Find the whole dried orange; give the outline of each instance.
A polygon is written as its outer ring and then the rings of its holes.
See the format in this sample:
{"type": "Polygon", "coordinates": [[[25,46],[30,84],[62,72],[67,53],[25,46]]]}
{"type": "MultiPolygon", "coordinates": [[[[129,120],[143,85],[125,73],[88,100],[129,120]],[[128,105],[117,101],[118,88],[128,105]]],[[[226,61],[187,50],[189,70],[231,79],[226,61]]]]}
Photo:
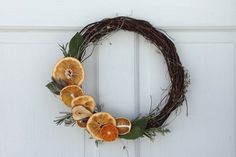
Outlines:
{"type": "Polygon", "coordinates": [[[103,140],[101,133],[101,131],[102,127],[108,124],[112,124],[112,125],[116,126],[116,121],[109,113],[105,112],[99,112],[94,114],[89,118],[89,119],[87,123],[87,126],[86,127],[88,131],[91,135],[94,138],[99,140],[103,140]]]}
{"type": "Polygon", "coordinates": [[[83,106],[81,105],[77,106],[72,107],[72,111],[71,109],[73,119],[77,121],[78,120],[82,120],[82,119],[90,117],[92,114],[90,111],[83,106]]]}
{"type": "Polygon", "coordinates": [[[80,96],[73,99],[71,103],[73,108],[73,106],[77,106],[81,105],[83,106],[91,112],[94,112],[95,106],[95,104],[96,106],[95,101],[92,96],[86,95],[82,95],[84,96],[80,96]]]}
{"type": "Polygon", "coordinates": [[[79,96],[85,95],[84,94],[83,90],[78,86],[76,85],[71,85],[64,87],[60,92],[60,96],[62,101],[63,101],[66,106],[71,107],[72,107],[71,103],[73,99],[79,96]]]}
{"type": "Polygon", "coordinates": [[[101,136],[104,141],[110,142],[116,140],[118,137],[118,129],[116,128],[117,127],[111,124],[107,124],[103,126],[100,131],[101,136]]]}
{"type": "Polygon", "coordinates": [[[66,57],[58,61],[54,67],[53,71],[53,75],[52,75],[55,80],[60,80],[64,81],[67,85],[78,85],[82,84],[82,83],[84,79],[84,70],[82,65],[79,60],[75,59],[77,58],[70,57],[66,57]]]}
{"type": "Polygon", "coordinates": [[[76,121],[77,125],[82,128],[86,128],[86,123],[87,125],[88,118],[86,118],[76,121]]]}
{"type": "Polygon", "coordinates": [[[130,132],[131,128],[131,124],[130,120],[126,118],[120,117],[121,118],[116,118],[116,126],[119,132],[119,135],[124,135],[130,132]]]}

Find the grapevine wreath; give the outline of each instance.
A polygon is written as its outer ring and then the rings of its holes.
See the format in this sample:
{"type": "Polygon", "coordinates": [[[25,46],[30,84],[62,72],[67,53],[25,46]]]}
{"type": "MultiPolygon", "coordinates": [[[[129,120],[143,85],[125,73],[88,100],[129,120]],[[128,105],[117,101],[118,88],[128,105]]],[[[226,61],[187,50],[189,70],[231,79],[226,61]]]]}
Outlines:
{"type": "Polygon", "coordinates": [[[158,132],[164,134],[170,131],[166,127],[166,121],[170,114],[183,104],[186,99],[185,95],[187,90],[186,89],[189,83],[188,75],[185,71],[182,65],[173,42],[161,31],[152,26],[149,22],[128,17],[119,16],[121,17],[109,18],[86,25],[81,31],[76,33],[67,45],[60,45],[64,57],[58,61],[54,67],[52,75],[52,81],[46,85],[52,93],[59,95],[63,103],[70,108],[71,112],[62,112],[62,116],[58,117],[55,121],[57,125],[64,124],[68,126],[76,124],[81,128],[85,128],[90,135],[97,141],[113,141],[118,138],[129,139],[136,139],[142,137],[146,137],[153,139],[158,132]],[[159,49],[165,60],[167,66],[170,79],[170,85],[166,95],[157,106],[148,113],[133,120],[123,117],[115,118],[109,113],[103,112],[100,105],[96,104],[92,96],[85,94],[81,85],[84,79],[85,73],[82,64],[88,57],[92,55],[92,51],[86,56],[87,49],[86,48],[91,45],[95,47],[97,43],[112,33],[120,30],[129,31],[134,32],[142,36],[153,44],[159,49]]]}

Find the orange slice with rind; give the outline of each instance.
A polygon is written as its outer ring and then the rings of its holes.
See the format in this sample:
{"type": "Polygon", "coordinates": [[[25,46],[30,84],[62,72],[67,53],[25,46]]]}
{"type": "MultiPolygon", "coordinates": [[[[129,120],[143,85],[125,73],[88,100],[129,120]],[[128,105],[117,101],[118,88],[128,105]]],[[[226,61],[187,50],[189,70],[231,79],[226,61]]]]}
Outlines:
{"type": "Polygon", "coordinates": [[[71,111],[72,113],[72,115],[73,119],[77,121],[78,119],[78,121],[83,119],[86,118],[90,117],[92,114],[90,111],[83,106],[81,105],[77,106],[74,106],[71,111]]]}
{"type": "Polygon", "coordinates": [[[83,106],[91,112],[94,112],[96,104],[95,101],[92,96],[86,95],[82,95],[84,96],[80,96],[73,99],[71,103],[72,105],[72,107],[81,105],[83,106]]]}
{"type": "Polygon", "coordinates": [[[74,98],[84,95],[84,92],[83,91],[79,86],[75,85],[70,85],[65,87],[60,91],[60,95],[61,99],[67,107],[72,107],[71,103],[74,98]]]}
{"type": "Polygon", "coordinates": [[[58,61],[54,67],[52,77],[56,80],[60,80],[64,81],[67,85],[81,85],[84,79],[84,70],[82,65],[78,59],[71,57],[66,57],[58,61]]]}
{"type": "Polygon", "coordinates": [[[108,142],[115,141],[118,137],[118,129],[116,128],[117,127],[111,124],[107,124],[103,126],[100,131],[101,136],[104,141],[108,142]]]}
{"type": "Polygon", "coordinates": [[[116,126],[118,130],[119,134],[120,135],[124,135],[130,132],[131,128],[131,123],[129,119],[122,117],[118,117],[120,118],[116,118],[116,126]]]}
{"type": "Polygon", "coordinates": [[[103,140],[101,133],[101,131],[102,127],[108,124],[110,124],[116,126],[116,122],[115,118],[112,117],[109,113],[105,112],[99,112],[94,114],[89,118],[89,119],[87,123],[87,126],[86,127],[88,131],[92,137],[98,140],[103,140]]]}

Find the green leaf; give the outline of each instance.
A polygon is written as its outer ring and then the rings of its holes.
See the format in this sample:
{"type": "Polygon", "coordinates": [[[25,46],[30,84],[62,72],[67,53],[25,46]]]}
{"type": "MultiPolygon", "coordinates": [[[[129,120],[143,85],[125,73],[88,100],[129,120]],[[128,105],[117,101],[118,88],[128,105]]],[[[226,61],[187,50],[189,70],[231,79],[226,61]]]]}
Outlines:
{"type": "Polygon", "coordinates": [[[66,82],[60,79],[59,80],[55,80],[52,76],[52,80],[57,87],[58,88],[61,90],[62,89],[66,86],[67,86],[66,82]]]}
{"type": "Polygon", "coordinates": [[[146,127],[149,119],[148,117],[141,117],[143,118],[136,119],[132,122],[132,126],[134,127],[138,127],[143,130],[145,130],[146,127]]]}
{"type": "Polygon", "coordinates": [[[140,137],[144,137],[145,129],[147,125],[149,118],[150,117],[141,117],[143,118],[138,118],[132,121],[132,126],[131,130],[128,134],[120,136],[120,138],[129,139],[136,139],[140,137]]]}
{"type": "Polygon", "coordinates": [[[141,128],[139,127],[134,127],[134,129],[133,127],[129,133],[125,135],[121,135],[120,138],[128,139],[131,140],[139,138],[139,137],[143,137],[143,132],[141,128]]]}
{"type": "Polygon", "coordinates": [[[60,93],[60,88],[58,88],[58,87],[54,81],[51,82],[46,85],[46,86],[51,92],[57,95],[61,94],[60,93]]]}
{"type": "Polygon", "coordinates": [[[84,41],[84,38],[77,32],[72,38],[69,43],[69,50],[68,54],[69,56],[79,58],[79,56],[80,56],[82,52],[81,51],[81,47],[84,41]]]}

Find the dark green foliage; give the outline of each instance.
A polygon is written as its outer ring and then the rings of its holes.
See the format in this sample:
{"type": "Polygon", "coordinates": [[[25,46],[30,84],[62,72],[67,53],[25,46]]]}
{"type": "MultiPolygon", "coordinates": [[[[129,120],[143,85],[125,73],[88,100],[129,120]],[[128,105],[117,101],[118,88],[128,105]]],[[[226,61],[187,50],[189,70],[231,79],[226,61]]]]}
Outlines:
{"type": "Polygon", "coordinates": [[[72,38],[69,43],[69,47],[68,56],[78,58],[80,58],[81,54],[82,55],[84,40],[84,38],[77,32],[72,38]]]}
{"type": "Polygon", "coordinates": [[[60,90],[57,86],[55,82],[51,81],[53,82],[49,82],[46,86],[53,94],[59,95],[60,94],[60,90]]]}
{"type": "Polygon", "coordinates": [[[56,81],[53,77],[52,80],[52,81],[47,84],[46,87],[54,94],[59,95],[62,88],[63,88],[67,85],[66,84],[64,81],[60,80],[56,81]]]}
{"type": "Polygon", "coordinates": [[[147,125],[149,118],[147,117],[141,117],[143,118],[138,118],[132,121],[132,126],[131,130],[128,134],[124,135],[121,135],[120,138],[129,139],[135,139],[141,137],[143,137],[145,132],[145,129],[147,125]]]}
{"type": "Polygon", "coordinates": [[[133,125],[131,130],[128,134],[124,135],[121,135],[120,138],[128,139],[131,140],[136,139],[140,137],[143,137],[143,132],[141,128],[139,127],[133,127],[133,125]]]}
{"type": "Polygon", "coordinates": [[[157,133],[161,133],[163,135],[170,132],[170,130],[164,127],[166,127],[165,125],[157,128],[147,128],[148,121],[153,117],[149,116],[143,116],[145,117],[138,118],[132,121],[132,126],[131,130],[128,134],[124,135],[121,135],[120,138],[128,139],[129,140],[133,140],[142,137],[148,137],[151,141],[155,137],[157,133]]]}

